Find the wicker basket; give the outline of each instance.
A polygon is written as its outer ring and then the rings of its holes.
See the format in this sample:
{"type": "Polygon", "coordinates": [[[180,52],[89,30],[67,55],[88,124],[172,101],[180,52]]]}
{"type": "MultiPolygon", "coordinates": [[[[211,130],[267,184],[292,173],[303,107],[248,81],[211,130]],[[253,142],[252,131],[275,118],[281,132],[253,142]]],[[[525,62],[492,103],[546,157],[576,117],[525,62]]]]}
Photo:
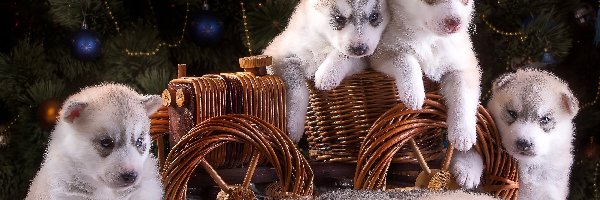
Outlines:
{"type": "MultiPolygon", "coordinates": [[[[358,149],[367,134],[368,130],[379,116],[399,103],[395,83],[393,79],[379,72],[368,70],[347,78],[336,88],[330,91],[321,91],[314,88],[314,83],[309,82],[310,101],[307,114],[306,133],[309,146],[309,154],[312,160],[330,162],[342,162],[353,163],[357,162],[358,149]]],[[[410,155],[407,148],[398,152],[393,163],[412,162],[415,159],[408,159],[410,155]]],[[[426,91],[436,90],[436,85],[426,79],[426,91]]],[[[419,138],[425,140],[418,143],[438,142],[435,136],[427,136],[430,138],[419,138]]],[[[429,159],[436,159],[433,157],[425,156],[429,159]]]]}
{"type": "MultiPolygon", "coordinates": [[[[405,108],[403,104],[399,104],[382,115],[372,127],[361,146],[355,176],[355,189],[385,189],[387,172],[394,154],[404,148],[408,148],[410,140],[429,135],[438,135],[447,128],[446,123],[446,108],[442,102],[442,97],[434,93],[428,93],[423,110],[413,110],[405,108]]],[[[517,199],[518,175],[516,162],[503,148],[495,125],[490,115],[481,105],[477,114],[477,143],[474,148],[483,156],[485,165],[483,187],[485,191],[505,199],[517,199]]],[[[447,171],[451,152],[446,152],[450,154],[446,156],[442,169],[447,171]]]]}

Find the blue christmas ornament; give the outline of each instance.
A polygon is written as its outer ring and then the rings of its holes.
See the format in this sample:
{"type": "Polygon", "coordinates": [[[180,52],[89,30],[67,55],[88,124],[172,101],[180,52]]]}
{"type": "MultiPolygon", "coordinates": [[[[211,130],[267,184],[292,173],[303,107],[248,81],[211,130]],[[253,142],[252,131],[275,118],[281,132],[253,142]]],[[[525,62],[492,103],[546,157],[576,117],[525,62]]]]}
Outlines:
{"type": "Polygon", "coordinates": [[[556,61],[553,56],[549,51],[545,49],[545,50],[542,56],[542,63],[547,64],[552,64],[556,63],[556,61]]]}
{"type": "Polygon", "coordinates": [[[213,11],[208,10],[208,6],[205,2],[204,9],[194,16],[191,22],[191,34],[196,43],[201,46],[211,46],[215,45],[219,43],[222,37],[223,31],[223,22],[213,11]]]}
{"type": "Polygon", "coordinates": [[[523,28],[527,28],[531,22],[532,22],[537,18],[535,17],[531,14],[529,16],[521,21],[521,27],[523,28]]]}
{"type": "Polygon", "coordinates": [[[93,32],[88,29],[86,24],[84,23],[81,30],[75,34],[71,42],[72,46],[72,52],[75,58],[85,61],[91,61],[97,59],[101,54],[101,42],[97,34],[93,32]]]}

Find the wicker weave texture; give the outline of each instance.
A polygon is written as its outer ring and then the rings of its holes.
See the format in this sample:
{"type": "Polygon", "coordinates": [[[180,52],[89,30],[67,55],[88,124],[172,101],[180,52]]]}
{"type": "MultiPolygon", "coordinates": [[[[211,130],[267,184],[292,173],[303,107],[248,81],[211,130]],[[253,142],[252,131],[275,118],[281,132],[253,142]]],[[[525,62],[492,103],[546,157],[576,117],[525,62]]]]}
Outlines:
{"type": "MultiPolygon", "coordinates": [[[[184,114],[178,117],[172,117],[170,129],[171,133],[176,131],[174,127],[181,126],[182,120],[189,120],[187,115],[191,115],[195,122],[189,123],[199,124],[213,117],[229,114],[245,114],[257,117],[271,124],[281,130],[285,130],[286,121],[285,116],[285,89],[283,81],[279,77],[273,76],[256,76],[251,73],[245,73],[224,73],[219,75],[213,74],[200,77],[185,77],[172,80],[170,84],[185,84],[193,86],[193,98],[189,97],[188,101],[192,98],[195,102],[191,105],[195,107],[195,113],[184,114]]],[[[217,149],[216,149],[206,156],[207,161],[217,167],[235,168],[249,162],[254,153],[252,147],[238,143],[229,143],[217,149]]],[[[178,108],[176,103],[171,103],[169,113],[172,115],[178,113],[178,108]]],[[[170,93],[177,93],[174,90],[170,93]]],[[[264,160],[259,163],[264,163],[264,160]]]]}
{"type": "MultiPolygon", "coordinates": [[[[379,116],[399,103],[395,80],[382,73],[368,70],[344,79],[338,88],[328,91],[321,91],[314,88],[314,83],[310,82],[308,84],[310,95],[310,99],[306,123],[306,133],[309,146],[309,154],[311,159],[319,161],[353,163],[357,162],[358,149],[371,127],[379,116]]],[[[394,163],[416,163],[409,152],[409,148],[403,148],[393,159],[394,163]]],[[[436,90],[437,85],[425,78],[425,87],[426,91],[436,90]]],[[[434,140],[433,136],[425,140],[434,140]]],[[[429,149],[422,149],[427,153],[429,149]]]]}
{"type": "Polygon", "coordinates": [[[265,157],[274,168],[278,177],[282,192],[291,197],[304,197],[312,195],[313,187],[313,173],[307,161],[295,147],[292,141],[280,130],[271,124],[259,118],[248,115],[233,114],[212,118],[201,123],[195,127],[176,144],[171,151],[161,172],[165,189],[165,199],[185,199],[186,185],[195,168],[200,165],[209,173],[223,191],[231,194],[235,192],[237,187],[225,183],[212,167],[203,159],[211,152],[229,143],[242,143],[247,144],[257,151],[252,160],[249,171],[241,187],[246,189],[255,167],[257,157],[265,157]]]}
{"type": "Polygon", "coordinates": [[[356,162],[358,153],[358,148],[366,135],[367,131],[379,116],[394,106],[397,102],[395,84],[393,80],[386,76],[380,73],[372,71],[367,71],[350,77],[345,79],[338,88],[328,91],[320,91],[314,88],[314,84],[309,82],[310,101],[307,115],[306,132],[309,145],[309,153],[312,159],[320,161],[343,162],[356,162]]]}

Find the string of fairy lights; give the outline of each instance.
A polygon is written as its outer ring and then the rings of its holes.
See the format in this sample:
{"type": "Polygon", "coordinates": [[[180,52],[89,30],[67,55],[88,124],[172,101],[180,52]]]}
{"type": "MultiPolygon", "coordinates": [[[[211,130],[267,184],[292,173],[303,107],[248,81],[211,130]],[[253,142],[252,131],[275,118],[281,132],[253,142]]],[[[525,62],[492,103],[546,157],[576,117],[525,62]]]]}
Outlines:
{"type": "Polygon", "coordinates": [[[596,162],[596,165],[594,170],[593,179],[593,186],[594,190],[593,195],[594,199],[599,199],[600,195],[598,194],[599,190],[597,186],[597,178],[599,174],[600,166],[600,162],[596,162]]]}
{"type": "Polygon", "coordinates": [[[254,55],[253,54],[251,46],[250,33],[249,33],[247,17],[246,12],[243,1],[240,1],[241,8],[242,14],[243,24],[245,36],[246,41],[246,45],[248,49],[250,56],[254,55]]]}
{"type": "Polygon", "coordinates": [[[482,14],[481,17],[482,21],[493,31],[501,35],[508,36],[518,36],[521,41],[525,41],[523,40],[527,39],[527,35],[524,33],[520,31],[513,32],[503,31],[499,28],[498,28],[489,21],[488,22],[487,18],[485,14],[482,14]]]}
{"type": "MultiPolygon", "coordinates": [[[[190,3],[189,1],[190,0],[186,1],[186,10],[183,24],[181,34],[178,40],[174,43],[160,42],[155,49],[147,51],[133,51],[125,47],[125,51],[128,56],[152,56],[154,55],[164,46],[171,48],[178,47],[182,42],[184,38],[186,28],[187,28],[190,3]]],[[[110,6],[106,0],[104,0],[103,3],[111,20],[114,23],[116,31],[120,34],[120,29],[118,21],[116,20],[114,15],[110,6]]],[[[154,14],[154,10],[151,4],[150,5],[151,10],[154,14]]]]}
{"type": "MultiPolygon", "coordinates": [[[[18,114],[17,115],[5,128],[5,129],[0,132],[0,136],[2,140],[0,140],[0,147],[6,146],[8,143],[8,138],[7,134],[8,132],[11,128],[18,120],[21,116],[22,115],[18,114]]],[[[32,107],[32,105],[29,105],[29,111],[32,107]]]]}

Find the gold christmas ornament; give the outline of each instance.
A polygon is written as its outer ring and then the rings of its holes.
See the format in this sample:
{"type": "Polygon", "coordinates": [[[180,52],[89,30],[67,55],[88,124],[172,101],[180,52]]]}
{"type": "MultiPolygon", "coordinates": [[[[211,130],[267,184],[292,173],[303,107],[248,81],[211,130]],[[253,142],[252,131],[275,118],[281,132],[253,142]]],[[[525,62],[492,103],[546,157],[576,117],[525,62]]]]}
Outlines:
{"type": "Polygon", "coordinates": [[[172,99],[171,98],[170,92],[166,89],[165,89],[162,94],[162,96],[161,94],[163,100],[162,105],[166,107],[168,107],[170,104],[172,99]]]}
{"type": "Polygon", "coordinates": [[[43,102],[40,106],[38,111],[39,121],[41,126],[44,130],[48,130],[52,129],[54,125],[55,125],[59,115],[60,107],[60,101],[54,97],[43,102]]]}
{"type": "Polygon", "coordinates": [[[185,96],[182,89],[177,89],[176,94],[176,103],[178,107],[182,107],[185,101],[185,96]]]}

